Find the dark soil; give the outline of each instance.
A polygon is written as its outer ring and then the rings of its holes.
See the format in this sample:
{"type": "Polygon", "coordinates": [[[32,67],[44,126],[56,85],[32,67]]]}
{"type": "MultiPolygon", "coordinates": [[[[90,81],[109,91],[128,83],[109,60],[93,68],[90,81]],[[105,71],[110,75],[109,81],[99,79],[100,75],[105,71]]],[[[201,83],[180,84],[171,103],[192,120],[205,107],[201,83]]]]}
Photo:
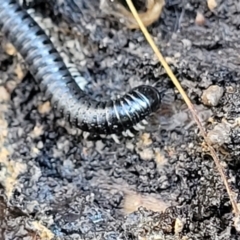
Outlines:
{"type": "MultiPolygon", "coordinates": [[[[66,55],[65,60],[76,64],[77,68],[85,78],[85,91],[98,99],[108,99],[124,93],[134,86],[144,83],[154,84],[165,93],[160,111],[149,118],[146,130],[135,133],[134,138],[118,136],[119,144],[111,137],[98,137],[77,131],[66,124],[58,113],[52,111],[46,99],[27,70],[19,56],[6,50],[6,40],[1,35],[0,60],[1,107],[0,116],[0,183],[1,187],[0,206],[0,239],[103,239],[107,240],[122,239],[222,239],[240,239],[229,198],[211,157],[181,97],[156,59],[140,30],[128,30],[111,17],[103,16],[98,7],[98,0],[90,0],[40,1],[25,2],[25,7],[35,9],[37,13],[41,14],[45,29],[49,29],[49,35],[53,34],[58,45],[66,55]],[[77,39],[81,46],[81,54],[75,46],[70,48],[66,46],[66,38],[77,39]],[[44,22],[44,19],[51,19],[52,23],[44,22]]],[[[239,187],[240,169],[239,156],[240,152],[239,127],[233,125],[239,117],[239,113],[240,37],[240,7],[237,1],[216,1],[217,5],[211,12],[206,1],[194,0],[174,1],[168,0],[158,21],[148,28],[154,39],[187,93],[195,105],[205,127],[214,138],[221,142],[214,142],[236,201],[240,202],[239,187]],[[210,85],[218,85],[225,90],[216,107],[205,106],[201,96],[210,85]],[[197,12],[204,16],[204,25],[199,24],[196,20],[197,12]],[[221,126],[222,131],[210,132],[217,126],[221,126]]]]}

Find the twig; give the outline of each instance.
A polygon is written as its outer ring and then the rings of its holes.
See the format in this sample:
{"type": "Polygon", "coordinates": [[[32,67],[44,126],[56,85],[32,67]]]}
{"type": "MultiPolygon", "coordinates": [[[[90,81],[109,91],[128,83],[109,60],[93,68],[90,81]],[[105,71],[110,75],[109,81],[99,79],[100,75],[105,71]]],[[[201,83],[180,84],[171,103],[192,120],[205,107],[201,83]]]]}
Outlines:
{"type": "Polygon", "coordinates": [[[157,56],[160,62],[164,68],[170,78],[182,96],[184,100],[191,112],[195,121],[199,128],[200,132],[204,139],[208,147],[212,157],[214,161],[218,171],[221,176],[222,179],[225,186],[231,202],[235,216],[239,216],[240,214],[239,210],[237,206],[237,202],[234,199],[234,195],[231,190],[226,177],[222,168],[220,164],[220,161],[216,153],[216,152],[212,146],[202,125],[198,117],[195,109],[193,105],[177,79],[164,58],[158,49],[152,38],[144,25],[139,17],[139,16],[131,0],[126,0],[127,3],[134,17],[139,25],[140,28],[148,42],[157,56]]]}

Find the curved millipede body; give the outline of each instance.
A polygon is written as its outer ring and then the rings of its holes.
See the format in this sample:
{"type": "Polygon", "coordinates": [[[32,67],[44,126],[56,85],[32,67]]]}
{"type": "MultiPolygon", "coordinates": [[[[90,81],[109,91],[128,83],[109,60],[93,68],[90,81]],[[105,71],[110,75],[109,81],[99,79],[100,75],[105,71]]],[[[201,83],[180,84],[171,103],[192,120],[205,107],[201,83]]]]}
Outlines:
{"type": "Polygon", "coordinates": [[[158,108],[160,104],[160,95],[156,88],[145,85],[135,88],[121,98],[112,101],[104,102],[100,102],[93,99],[80,89],[68,70],[62,59],[50,40],[44,32],[25,10],[23,10],[15,0],[0,0],[0,27],[3,33],[7,36],[9,40],[20,53],[28,65],[31,73],[39,84],[41,89],[46,92],[47,96],[51,99],[52,105],[57,109],[62,112],[67,120],[81,129],[85,131],[99,133],[115,133],[120,132],[132,127],[158,108]]]}

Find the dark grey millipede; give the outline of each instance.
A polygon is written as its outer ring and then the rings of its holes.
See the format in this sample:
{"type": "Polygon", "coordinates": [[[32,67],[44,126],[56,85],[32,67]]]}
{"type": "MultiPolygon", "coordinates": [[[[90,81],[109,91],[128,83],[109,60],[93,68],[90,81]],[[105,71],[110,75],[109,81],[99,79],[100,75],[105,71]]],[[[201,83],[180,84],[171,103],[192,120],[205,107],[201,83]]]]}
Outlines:
{"type": "Polygon", "coordinates": [[[126,130],[132,127],[144,119],[153,112],[158,109],[161,101],[160,94],[156,88],[147,85],[143,85],[135,88],[121,98],[112,101],[104,102],[94,100],[83,91],[79,87],[69,72],[60,55],[56,50],[51,41],[40,27],[24,9],[23,10],[16,0],[0,0],[0,26],[1,30],[21,55],[29,66],[29,70],[40,86],[41,90],[45,91],[51,102],[54,108],[61,112],[70,123],[75,125],[84,131],[93,132],[101,134],[118,133],[126,130]]]}

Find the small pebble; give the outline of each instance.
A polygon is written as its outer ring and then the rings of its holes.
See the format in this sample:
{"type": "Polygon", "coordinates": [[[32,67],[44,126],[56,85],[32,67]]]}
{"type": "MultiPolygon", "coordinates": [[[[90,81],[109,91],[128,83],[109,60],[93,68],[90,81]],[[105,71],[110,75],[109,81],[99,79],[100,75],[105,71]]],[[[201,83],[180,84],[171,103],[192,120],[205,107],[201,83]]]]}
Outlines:
{"type": "Polygon", "coordinates": [[[5,87],[1,86],[0,87],[0,102],[6,102],[10,100],[10,95],[7,91],[5,87]]]}
{"type": "Polygon", "coordinates": [[[225,90],[221,87],[216,85],[213,85],[211,86],[203,92],[202,97],[202,101],[204,105],[211,106],[217,106],[219,102],[219,101],[223,95],[224,91],[225,90]]]}
{"type": "Polygon", "coordinates": [[[16,81],[12,80],[8,80],[6,83],[6,86],[5,86],[8,92],[12,93],[14,89],[15,89],[17,85],[16,81]]]}
{"type": "Polygon", "coordinates": [[[205,23],[205,18],[203,14],[199,12],[197,12],[196,19],[195,18],[195,23],[200,26],[203,26],[205,23]]]}
{"type": "Polygon", "coordinates": [[[174,229],[175,234],[178,234],[182,232],[184,225],[183,221],[182,221],[178,218],[176,218],[174,229]]]}
{"type": "Polygon", "coordinates": [[[41,114],[46,114],[50,112],[51,108],[50,102],[48,101],[46,102],[45,102],[42,104],[38,106],[38,112],[41,114]]]}
{"type": "Polygon", "coordinates": [[[161,148],[155,148],[154,150],[155,154],[155,158],[154,159],[158,167],[160,168],[166,164],[167,163],[167,159],[164,154],[160,149],[161,148]]]}
{"type": "Polygon", "coordinates": [[[38,124],[34,127],[34,128],[32,132],[31,131],[31,136],[34,138],[36,138],[40,136],[44,133],[43,128],[43,126],[38,124]]]}
{"type": "MultiPolygon", "coordinates": [[[[240,216],[236,216],[235,218],[234,216],[234,226],[237,232],[240,232],[240,216]]],[[[238,207],[239,209],[239,205],[238,203],[238,207]]]]}
{"type": "MultiPolygon", "coordinates": [[[[192,46],[192,42],[188,39],[182,39],[181,41],[183,44],[184,49],[190,50],[192,46]]],[[[180,58],[180,55],[176,54],[175,57],[175,58],[179,59],[177,58],[180,58]]]]}
{"type": "Polygon", "coordinates": [[[230,141],[230,134],[231,128],[228,124],[223,122],[216,125],[213,129],[208,132],[207,137],[212,144],[216,145],[221,146],[225,143],[231,142],[230,141]]]}
{"type": "Polygon", "coordinates": [[[42,149],[44,146],[43,142],[41,141],[40,140],[37,144],[37,148],[40,149],[42,149]]]}
{"type": "Polygon", "coordinates": [[[9,55],[11,56],[16,55],[17,51],[16,50],[11,43],[8,42],[5,46],[5,52],[9,55]]]}
{"type": "Polygon", "coordinates": [[[207,3],[209,10],[212,11],[217,7],[217,3],[216,0],[208,0],[207,3]]]}

